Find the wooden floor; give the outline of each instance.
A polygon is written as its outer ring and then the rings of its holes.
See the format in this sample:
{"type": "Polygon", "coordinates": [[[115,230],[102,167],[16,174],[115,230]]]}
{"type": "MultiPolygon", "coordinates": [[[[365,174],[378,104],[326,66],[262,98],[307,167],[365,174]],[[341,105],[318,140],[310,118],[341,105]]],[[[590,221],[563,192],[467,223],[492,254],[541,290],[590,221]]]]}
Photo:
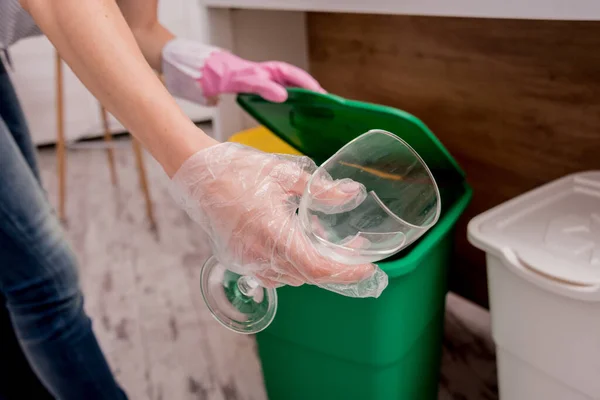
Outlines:
{"type": "MultiPolygon", "coordinates": [[[[155,207],[158,230],[152,233],[145,218],[143,197],[138,187],[133,155],[127,139],[120,139],[116,153],[119,182],[118,188],[111,185],[105,153],[101,150],[70,150],[68,154],[68,179],[67,194],[68,234],[79,258],[82,284],[86,299],[86,308],[93,319],[96,333],[118,379],[133,400],[179,400],[196,399],[219,400],[265,400],[266,396],[253,338],[229,332],[213,320],[203,303],[198,284],[199,270],[208,253],[203,234],[172,202],[167,190],[167,178],[151,157],[146,157],[155,207]]],[[[449,295],[443,368],[439,399],[468,400],[496,399],[495,362],[487,312],[455,296],[449,295]]],[[[52,202],[56,204],[55,154],[53,149],[40,149],[40,160],[43,179],[52,202]]]]}

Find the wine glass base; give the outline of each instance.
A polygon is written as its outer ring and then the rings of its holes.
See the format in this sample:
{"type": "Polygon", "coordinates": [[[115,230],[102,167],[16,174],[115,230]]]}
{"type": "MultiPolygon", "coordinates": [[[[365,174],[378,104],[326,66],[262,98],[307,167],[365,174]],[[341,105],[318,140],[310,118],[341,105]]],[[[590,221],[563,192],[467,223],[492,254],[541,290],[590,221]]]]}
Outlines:
{"type": "Polygon", "coordinates": [[[250,293],[240,287],[239,281],[247,278],[228,270],[212,256],[204,265],[201,272],[200,284],[203,297],[214,318],[225,327],[238,333],[247,334],[252,334],[262,331],[271,323],[276,313],[277,301],[276,289],[259,287],[253,288],[250,293]]]}

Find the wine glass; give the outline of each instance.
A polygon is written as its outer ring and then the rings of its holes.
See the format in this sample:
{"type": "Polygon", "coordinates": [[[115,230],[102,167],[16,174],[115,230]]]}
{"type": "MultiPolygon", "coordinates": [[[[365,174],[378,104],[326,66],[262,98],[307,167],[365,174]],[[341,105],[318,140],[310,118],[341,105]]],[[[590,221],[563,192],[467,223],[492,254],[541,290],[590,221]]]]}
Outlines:
{"type": "MultiPolygon", "coordinates": [[[[348,143],[323,164],[312,175],[301,198],[298,214],[303,231],[318,251],[324,256],[335,261],[350,265],[380,261],[400,251],[415,241],[437,222],[441,209],[440,194],[433,175],[419,155],[405,142],[391,133],[383,130],[371,130],[348,143]],[[349,180],[360,184],[361,192],[350,201],[342,204],[332,195],[332,188],[349,180]],[[319,184],[323,182],[333,182],[333,186],[319,184]]],[[[260,332],[272,322],[277,308],[277,294],[275,288],[265,288],[253,277],[240,275],[229,270],[212,256],[204,265],[201,272],[201,290],[205,301],[215,319],[224,326],[238,333],[250,334],[260,332]]],[[[346,292],[339,285],[325,284],[324,288],[340,293],[346,292]]]]}

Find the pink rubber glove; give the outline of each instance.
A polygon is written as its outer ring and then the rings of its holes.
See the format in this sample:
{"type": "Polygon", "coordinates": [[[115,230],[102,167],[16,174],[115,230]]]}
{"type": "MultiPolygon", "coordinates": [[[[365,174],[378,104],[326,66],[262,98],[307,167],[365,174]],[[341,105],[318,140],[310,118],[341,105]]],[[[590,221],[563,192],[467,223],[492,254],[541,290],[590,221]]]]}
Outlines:
{"type": "Polygon", "coordinates": [[[287,97],[286,86],[299,87],[319,92],[325,92],[314,78],[301,69],[283,62],[269,62],[257,63],[242,59],[222,49],[186,39],[176,38],[166,44],[162,52],[162,71],[165,83],[172,95],[197,103],[205,105],[213,105],[215,100],[220,94],[249,93],[257,94],[270,101],[277,102],[284,102],[287,97]]]}
{"type": "Polygon", "coordinates": [[[318,82],[307,73],[301,69],[289,64],[275,61],[258,63],[242,59],[226,51],[219,51],[211,54],[206,61],[202,71],[200,81],[205,97],[214,97],[226,93],[252,93],[257,94],[267,100],[274,102],[284,102],[287,98],[287,92],[285,87],[299,87],[318,92],[325,92],[318,82]]]}

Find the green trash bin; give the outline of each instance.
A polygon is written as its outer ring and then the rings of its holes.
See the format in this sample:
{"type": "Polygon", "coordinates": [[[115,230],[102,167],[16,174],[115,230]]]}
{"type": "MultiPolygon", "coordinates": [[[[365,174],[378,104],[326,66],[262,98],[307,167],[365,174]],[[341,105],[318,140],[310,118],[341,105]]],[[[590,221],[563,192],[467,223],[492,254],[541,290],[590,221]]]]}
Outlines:
{"type": "Polygon", "coordinates": [[[278,312],[271,326],[256,336],[269,400],[354,400],[423,400],[437,399],[448,269],[453,248],[453,233],[456,222],[469,203],[472,193],[462,170],[443,146],[421,121],[409,114],[393,108],[348,100],[332,95],[317,94],[299,89],[290,89],[286,103],[274,104],[252,95],[238,95],[238,103],[262,124],[301,152],[311,157],[319,164],[352,139],[371,129],[382,129],[394,133],[410,144],[427,163],[438,183],[442,200],[442,213],[438,222],[431,230],[408,248],[391,258],[377,264],[389,275],[389,285],[378,299],[358,299],[341,296],[314,286],[286,287],[278,289],[278,312]]]}

